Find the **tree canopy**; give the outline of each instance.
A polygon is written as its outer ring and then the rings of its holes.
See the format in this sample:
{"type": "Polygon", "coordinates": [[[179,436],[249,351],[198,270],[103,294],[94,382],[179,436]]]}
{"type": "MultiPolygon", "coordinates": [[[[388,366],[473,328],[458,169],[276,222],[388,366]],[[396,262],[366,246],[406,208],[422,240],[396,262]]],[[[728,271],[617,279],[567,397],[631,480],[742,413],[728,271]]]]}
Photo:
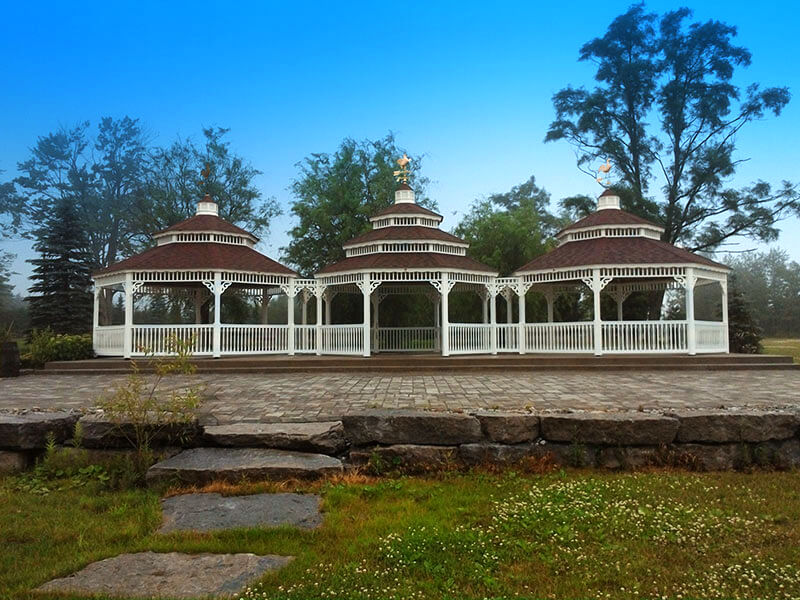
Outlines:
{"type": "Polygon", "coordinates": [[[547,250],[550,239],[560,228],[560,221],[549,212],[550,195],[536,185],[535,179],[532,175],[525,183],[513,187],[508,193],[498,193],[474,202],[469,212],[455,228],[454,234],[462,238],[470,244],[469,256],[499,270],[501,276],[510,275],[513,271],[547,250]]]}
{"type": "Polygon", "coordinates": [[[768,336],[778,336],[795,337],[800,336],[800,264],[791,260],[785,251],[776,248],[765,252],[746,253],[725,256],[725,263],[732,268],[737,287],[750,306],[750,311],[755,322],[768,336]]]}
{"type": "Polygon", "coordinates": [[[728,185],[742,159],[736,156],[736,136],[746,125],[770,115],[779,115],[791,98],[787,87],[763,87],[754,83],[742,89],[733,82],[737,70],[750,64],[751,52],[733,43],[737,28],[717,21],[691,22],[691,10],[682,8],[659,15],[647,12],[643,4],[636,4],[613,21],[604,35],[588,42],[580,49],[580,60],[596,64],[594,89],[568,86],[552,97],[556,115],[546,135],[545,141],[568,140],[578,151],[578,167],[594,176],[591,164],[609,158],[618,172],[618,185],[629,190],[625,207],[643,216],[657,219],[665,228],[664,241],[682,244],[694,251],[712,251],[739,235],[763,241],[775,240],[779,234],[775,223],[792,214],[800,214],[800,196],[796,184],[785,181],[779,184],[758,181],[739,190],[728,185]]]}
{"type": "MultiPolygon", "coordinates": [[[[349,138],[345,139],[334,153],[316,153],[310,155],[297,165],[301,175],[292,182],[291,189],[295,199],[290,209],[299,222],[290,231],[291,242],[283,250],[284,257],[304,275],[311,276],[325,265],[344,258],[342,244],[369,229],[369,217],[394,202],[394,195],[397,185],[393,175],[396,160],[406,151],[397,145],[394,135],[390,133],[381,139],[357,141],[349,138]]],[[[422,157],[414,155],[410,167],[411,172],[409,184],[415,190],[417,203],[434,210],[437,205],[424,195],[429,180],[421,175],[422,157]]]]}
{"type": "Polygon", "coordinates": [[[86,235],[86,248],[92,269],[107,266],[139,250],[151,242],[150,234],[191,216],[198,200],[207,192],[219,203],[221,216],[258,234],[267,230],[272,218],[279,213],[275,199],[263,198],[253,181],[261,172],[232,151],[225,137],[229,130],[221,128],[203,128],[203,141],[199,144],[191,139],[179,139],[165,148],[153,146],[138,120],[126,116],[120,119],[103,117],[94,131],[87,120],[71,128],[64,127],[37,139],[27,159],[19,163],[20,176],[0,186],[0,213],[11,219],[12,226],[31,238],[40,239],[44,232],[43,227],[59,202],[68,198],[73,204],[86,235]],[[201,182],[200,170],[209,165],[211,176],[201,182]]]}

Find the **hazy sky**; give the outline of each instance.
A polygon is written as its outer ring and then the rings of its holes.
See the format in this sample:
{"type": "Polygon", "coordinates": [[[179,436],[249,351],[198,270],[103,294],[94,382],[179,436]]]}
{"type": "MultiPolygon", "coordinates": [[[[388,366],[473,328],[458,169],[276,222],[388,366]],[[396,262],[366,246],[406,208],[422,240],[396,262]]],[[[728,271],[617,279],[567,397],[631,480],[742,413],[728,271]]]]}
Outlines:
{"type": "MultiPolygon", "coordinates": [[[[323,3],[165,2],[40,3],[6,1],[0,19],[0,168],[11,178],[38,136],[87,119],[95,124],[102,115],[139,117],[157,144],[167,144],[177,136],[198,136],[202,126],[229,126],[232,148],[264,173],[256,182],[266,196],[275,196],[285,210],[260,248],[277,259],[291,225],[289,184],[297,174],[296,163],[312,152],[333,152],[343,137],[376,139],[391,130],[412,155],[425,154],[424,171],[433,181],[429,191],[446,217],[444,227],[453,227],[474,198],[509,189],[533,175],[555,198],[600,191],[596,183],[576,169],[574,152],[566,142],[544,144],[543,139],[553,115],[550,96],[564,85],[592,84],[593,66],[576,61],[581,44],[603,33],[612,18],[626,10],[630,2],[537,2],[323,3]]],[[[800,24],[796,2],[727,2],[688,2],[698,19],[718,19],[739,27],[738,42],[753,51],[753,65],[739,73],[737,84],[787,85],[796,96],[781,117],[750,125],[738,136],[739,156],[750,159],[740,166],[736,182],[799,180],[800,70],[797,66],[800,24]]],[[[14,283],[25,289],[31,254],[29,241],[0,241],[0,247],[18,254],[14,283]]],[[[800,222],[785,221],[779,244],[800,261],[800,222]]],[[[678,5],[672,2],[648,2],[648,9],[662,12],[678,5]]],[[[756,246],[744,239],[739,250],[756,246]]]]}

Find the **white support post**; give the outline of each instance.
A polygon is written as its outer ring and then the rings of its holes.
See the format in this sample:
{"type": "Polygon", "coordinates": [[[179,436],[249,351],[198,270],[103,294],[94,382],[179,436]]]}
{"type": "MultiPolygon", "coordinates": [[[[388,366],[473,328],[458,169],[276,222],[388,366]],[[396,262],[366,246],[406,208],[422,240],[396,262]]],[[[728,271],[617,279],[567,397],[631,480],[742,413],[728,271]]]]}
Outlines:
{"type": "Polygon", "coordinates": [[[287,298],[287,352],[289,356],[294,356],[295,352],[295,301],[296,293],[295,280],[291,278],[284,291],[286,292],[287,298]]]}
{"type": "Polygon", "coordinates": [[[450,288],[449,281],[449,274],[444,271],[441,275],[441,279],[440,283],[441,287],[440,293],[441,299],[441,348],[442,356],[449,356],[449,300],[448,300],[450,288]]]}
{"type": "Polygon", "coordinates": [[[97,329],[99,325],[99,314],[100,298],[102,294],[102,287],[96,285],[93,296],[94,297],[93,306],[93,331],[97,329]]]}
{"type": "Polygon", "coordinates": [[[552,290],[546,290],[544,293],[546,301],[547,307],[547,319],[548,323],[552,323],[554,320],[554,305],[555,295],[552,290]]]}
{"type": "Polygon", "coordinates": [[[482,295],[482,308],[483,312],[482,317],[482,324],[489,324],[489,296],[487,292],[482,295]]]}
{"type": "Polygon", "coordinates": [[[316,355],[321,355],[323,350],[322,315],[322,297],[325,290],[318,284],[315,290],[316,325],[316,355]]]}
{"type": "Polygon", "coordinates": [[[332,307],[332,297],[333,296],[329,295],[323,299],[325,319],[325,325],[332,325],[331,305],[332,307]]]}
{"type": "Polygon", "coordinates": [[[696,335],[695,314],[694,289],[696,281],[693,267],[687,267],[686,271],[685,284],[686,315],[687,325],[687,342],[689,355],[696,355],[696,335]]]}
{"type": "Polygon", "coordinates": [[[729,341],[728,314],[728,294],[727,275],[724,279],[720,281],[722,299],[721,300],[722,321],[724,329],[724,341],[725,353],[730,353],[729,341]]]}
{"type": "Polygon", "coordinates": [[[526,307],[525,303],[526,297],[526,290],[523,283],[519,282],[517,290],[518,296],[518,319],[519,323],[518,340],[518,350],[519,354],[526,354],[526,307]]]}
{"type": "Polygon", "coordinates": [[[218,359],[221,355],[221,293],[222,287],[221,272],[218,271],[214,273],[214,288],[213,292],[214,298],[214,310],[213,333],[213,357],[218,359]]]}
{"type": "Polygon", "coordinates": [[[512,324],[513,320],[513,311],[512,307],[513,305],[511,297],[511,292],[504,294],[506,302],[506,324],[512,324]]]}
{"type": "Polygon", "coordinates": [[[490,310],[489,337],[491,354],[496,355],[497,353],[497,297],[494,282],[487,287],[489,294],[490,310]]]}
{"type": "Polygon", "coordinates": [[[363,357],[369,357],[371,353],[370,347],[371,327],[371,319],[370,312],[371,304],[370,273],[364,273],[363,276],[362,290],[363,298],[363,357]]]}
{"type": "Polygon", "coordinates": [[[623,308],[624,298],[621,296],[617,296],[616,300],[617,306],[617,320],[619,321],[623,321],[623,308]]]}
{"type": "Polygon", "coordinates": [[[594,354],[598,356],[602,355],[602,331],[601,308],[601,289],[600,268],[593,268],[592,273],[593,308],[593,327],[594,349],[594,354]]]}
{"type": "Polygon", "coordinates": [[[306,290],[303,290],[302,295],[302,301],[301,324],[303,325],[307,325],[307,317],[308,293],[306,290]]]}
{"type": "Polygon", "coordinates": [[[131,357],[132,352],[133,334],[133,273],[126,273],[125,278],[124,289],[125,299],[124,303],[125,311],[124,334],[123,338],[124,344],[123,356],[127,359],[131,357]]]}

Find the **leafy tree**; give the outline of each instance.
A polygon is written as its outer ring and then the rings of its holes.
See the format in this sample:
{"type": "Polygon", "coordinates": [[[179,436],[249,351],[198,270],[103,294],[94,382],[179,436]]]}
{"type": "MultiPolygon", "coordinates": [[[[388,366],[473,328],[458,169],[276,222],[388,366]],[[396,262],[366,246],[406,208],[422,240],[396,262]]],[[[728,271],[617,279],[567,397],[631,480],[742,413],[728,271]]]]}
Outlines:
{"type": "Polygon", "coordinates": [[[494,194],[485,199],[474,202],[471,209],[454,230],[454,234],[462,238],[470,244],[469,255],[475,259],[499,270],[501,276],[507,276],[519,267],[547,251],[548,241],[560,227],[560,222],[549,213],[550,195],[535,184],[533,175],[528,181],[504,194],[494,194]]]}
{"type": "Polygon", "coordinates": [[[91,286],[86,237],[76,204],[67,197],[56,202],[53,212],[38,231],[38,239],[34,247],[41,257],[28,261],[35,266],[31,278],[34,282],[30,289],[31,293],[29,298],[31,326],[36,329],[50,328],[56,333],[79,334],[90,330],[92,318],[92,297],[90,291],[91,286]]]}
{"type": "Polygon", "coordinates": [[[147,139],[138,120],[126,116],[118,120],[107,117],[101,118],[94,144],[95,158],[91,165],[93,180],[93,193],[89,196],[86,208],[87,218],[85,225],[94,264],[104,266],[115,263],[119,258],[132,254],[136,248],[135,240],[140,232],[136,230],[135,208],[144,193],[148,159],[147,139]]]}
{"type": "Polygon", "coordinates": [[[776,186],[760,181],[739,190],[725,186],[742,160],[735,157],[735,138],[744,126],[769,114],[779,115],[791,97],[786,87],[762,88],[755,83],[742,90],[732,82],[736,69],[750,64],[751,52],[733,43],[736,28],[717,21],[689,22],[692,12],[684,7],[661,15],[646,12],[643,4],[636,4],[612,22],[604,36],[583,45],[579,59],[597,64],[595,89],[567,87],[556,93],[553,99],[556,115],[546,135],[546,141],[567,140],[577,148],[579,168],[595,176],[589,165],[608,157],[619,171],[619,186],[627,189],[626,207],[643,216],[657,219],[665,228],[664,241],[682,244],[694,251],[712,251],[735,236],[748,236],[765,242],[778,237],[777,222],[792,214],[800,214],[800,197],[796,185],[786,182],[776,186]]]}
{"type": "Polygon", "coordinates": [[[272,219],[281,212],[274,198],[264,198],[253,182],[262,173],[232,151],[229,143],[224,138],[230,129],[216,128],[204,128],[203,133],[203,145],[198,145],[191,140],[178,140],[166,148],[156,148],[151,151],[149,172],[145,186],[146,190],[140,204],[138,213],[140,220],[136,233],[148,240],[150,233],[160,230],[194,215],[197,202],[207,193],[218,203],[221,218],[240,225],[258,235],[267,232],[272,219]],[[205,180],[201,179],[200,171],[209,166],[210,176],[205,180]]]}
{"type": "MultiPolygon", "coordinates": [[[[405,151],[397,145],[394,135],[390,133],[377,141],[344,139],[334,154],[316,153],[305,158],[298,166],[301,175],[290,186],[295,199],[291,209],[299,222],[290,232],[291,240],[288,246],[282,249],[285,259],[307,275],[312,275],[325,265],[344,258],[343,243],[369,229],[369,217],[393,203],[396,183],[392,173],[396,167],[395,161],[405,151]]],[[[434,209],[436,204],[424,196],[428,179],[420,175],[422,162],[417,156],[411,164],[411,185],[416,192],[418,204],[434,209]]]]}
{"type": "Polygon", "coordinates": [[[739,289],[750,305],[754,321],[761,327],[766,335],[794,337],[800,336],[800,264],[790,260],[786,251],[775,248],[767,252],[760,252],[726,256],[725,261],[733,270],[739,289]]]}
{"type": "Polygon", "coordinates": [[[729,279],[728,308],[729,326],[729,348],[732,353],[761,353],[762,330],[755,322],[752,316],[750,303],[746,301],[738,286],[736,277],[732,275],[729,279]]]}

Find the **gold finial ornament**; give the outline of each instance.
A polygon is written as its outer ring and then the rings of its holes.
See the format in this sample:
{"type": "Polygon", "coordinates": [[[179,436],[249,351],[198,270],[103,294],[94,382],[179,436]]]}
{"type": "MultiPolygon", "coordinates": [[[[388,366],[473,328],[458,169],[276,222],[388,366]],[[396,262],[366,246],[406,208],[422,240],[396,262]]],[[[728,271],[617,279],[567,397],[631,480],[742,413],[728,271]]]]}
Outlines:
{"type": "Polygon", "coordinates": [[[610,186],[610,182],[607,177],[612,167],[610,161],[607,157],[605,164],[600,166],[598,169],[599,176],[596,179],[602,186],[607,188],[610,186]]]}
{"type": "Polygon", "coordinates": [[[404,153],[402,157],[397,160],[396,162],[400,168],[397,170],[393,171],[393,175],[396,179],[398,183],[408,184],[410,172],[408,166],[412,160],[404,153]]]}

